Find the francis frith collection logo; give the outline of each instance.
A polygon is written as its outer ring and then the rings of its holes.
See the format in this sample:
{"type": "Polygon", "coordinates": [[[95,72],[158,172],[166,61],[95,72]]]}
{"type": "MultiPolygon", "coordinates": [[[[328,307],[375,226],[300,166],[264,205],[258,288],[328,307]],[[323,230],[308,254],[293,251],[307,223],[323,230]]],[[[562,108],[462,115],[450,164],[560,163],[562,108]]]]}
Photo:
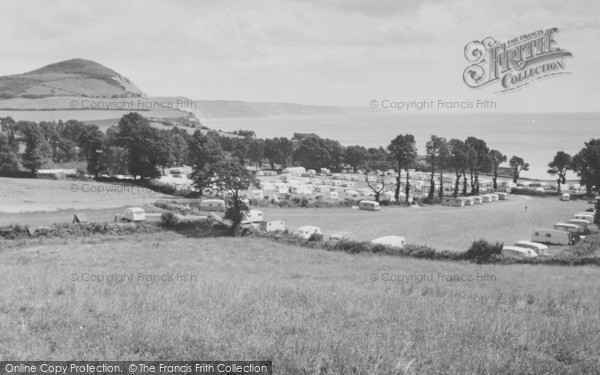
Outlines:
{"type": "Polygon", "coordinates": [[[557,47],[554,38],[559,29],[555,28],[543,29],[519,36],[502,43],[491,37],[486,38],[480,41],[473,41],[466,45],[464,53],[467,60],[473,64],[466,68],[463,74],[463,79],[466,85],[472,88],[478,88],[497,81],[502,88],[496,92],[507,92],[527,85],[541,78],[561,75],[566,73],[564,58],[573,55],[569,52],[557,47]]]}

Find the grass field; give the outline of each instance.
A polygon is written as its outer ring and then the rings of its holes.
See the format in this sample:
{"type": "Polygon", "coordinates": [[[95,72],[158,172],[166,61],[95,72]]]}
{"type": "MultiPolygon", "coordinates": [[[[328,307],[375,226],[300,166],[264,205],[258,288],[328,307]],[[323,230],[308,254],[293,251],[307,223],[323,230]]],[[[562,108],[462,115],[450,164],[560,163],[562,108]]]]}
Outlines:
{"type": "Polygon", "coordinates": [[[512,244],[517,240],[530,240],[532,228],[552,228],[555,223],[567,221],[576,213],[592,206],[583,201],[560,201],[555,198],[544,198],[510,195],[508,200],[460,208],[440,206],[432,206],[416,208],[402,207],[384,207],[378,212],[355,210],[348,208],[311,208],[303,209],[263,208],[265,220],[284,220],[287,228],[295,228],[305,225],[316,225],[326,234],[344,231],[352,232],[359,240],[368,240],[387,235],[398,235],[406,237],[407,243],[428,245],[440,250],[466,250],[472,242],[480,238],[512,244]]]}
{"type": "Polygon", "coordinates": [[[93,360],[189,360],[193,359],[236,360],[273,359],[276,374],[472,374],[557,373],[585,374],[600,373],[600,271],[597,267],[505,266],[481,266],[459,262],[442,262],[369,255],[353,255],[300,248],[257,239],[239,238],[201,239],[184,237],[170,232],[122,239],[103,237],[80,240],[57,239],[16,245],[0,244],[0,346],[0,359],[93,360]],[[174,281],[147,280],[145,275],[173,275],[174,281]],[[86,281],[94,275],[112,276],[114,281],[86,281]],[[446,275],[464,275],[464,281],[449,281],[446,275]],[[402,282],[388,281],[394,276],[402,282]]]}
{"type": "MultiPolygon", "coordinates": [[[[93,181],[79,181],[59,180],[0,178],[0,213],[14,213],[38,211],[51,211],[71,209],[101,209],[149,204],[157,200],[169,197],[142,187],[110,184],[93,181]]],[[[4,220],[5,215],[1,215],[0,220],[4,220]]]]}

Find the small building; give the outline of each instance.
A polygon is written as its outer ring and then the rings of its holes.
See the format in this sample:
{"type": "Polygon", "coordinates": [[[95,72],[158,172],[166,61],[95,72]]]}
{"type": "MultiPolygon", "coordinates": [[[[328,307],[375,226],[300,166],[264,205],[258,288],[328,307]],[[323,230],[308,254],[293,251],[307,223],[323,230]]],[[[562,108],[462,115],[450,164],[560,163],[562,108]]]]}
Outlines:
{"type": "Polygon", "coordinates": [[[359,209],[362,210],[377,211],[381,210],[381,207],[379,203],[375,201],[367,200],[363,200],[359,202],[359,209]]]}
{"type": "Polygon", "coordinates": [[[224,212],[225,210],[225,201],[220,199],[206,199],[200,202],[200,210],[203,211],[220,212],[224,212]]]}
{"type": "Polygon", "coordinates": [[[145,219],[145,210],[140,207],[131,207],[126,209],[124,215],[124,219],[129,221],[131,222],[135,222],[144,221],[145,219]]]}
{"type": "Polygon", "coordinates": [[[314,235],[318,235],[322,234],[322,233],[319,227],[313,226],[302,226],[294,231],[295,234],[302,238],[307,240],[311,238],[314,235]]]}
{"type": "Polygon", "coordinates": [[[371,241],[372,244],[379,244],[391,247],[399,248],[403,248],[405,244],[405,238],[400,236],[397,236],[391,235],[389,236],[385,236],[377,238],[371,241]]]}
{"type": "Polygon", "coordinates": [[[269,232],[278,231],[284,231],[285,229],[284,221],[282,220],[276,220],[272,221],[261,221],[257,224],[259,224],[259,229],[263,231],[269,232]]]}

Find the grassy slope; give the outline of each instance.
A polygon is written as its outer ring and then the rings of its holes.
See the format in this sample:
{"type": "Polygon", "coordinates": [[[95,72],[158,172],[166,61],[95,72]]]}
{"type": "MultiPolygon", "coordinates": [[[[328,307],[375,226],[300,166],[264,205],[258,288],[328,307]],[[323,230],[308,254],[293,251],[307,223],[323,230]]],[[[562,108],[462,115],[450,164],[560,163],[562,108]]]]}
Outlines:
{"type": "Polygon", "coordinates": [[[488,266],[363,255],[358,256],[292,247],[254,239],[195,239],[164,233],[122,240],[102,238],[74,241],[58,240],[0,249],[0,341],[0,359],[273,359],[277,374],[327,370],[331,373],[408,373],[431,374],[464,373],[597,373],[600,369],[600,332],[599,269],[594,267],[569,268],[565,267],[488,266]],[[71,282],[71,275],[87,274],[133,274],[135,281],[119,283],[71,282]],[[415,283],[371,282],[370,275],[387,273],[399,275],[433,274],[434,281],[415,283]],[[196,274],[195,282],[137,282],[137,274],[196,274]],[[491,282],[439,282],[438,274],[491,274],[497,278],[491,282]]]}
{"type": "MultiPolygon", "coordinates": [[[[53,222],[60,221],[61,217],[53,214],[24,214],[21,219],[18,212],[29,211],[48,211],[74,209],[80,210],[87,209],[103,210],[117,207],[150,204],[157,200],[171,197],[137,186],[127,186],[91,181],[57,180],[35,179],[0,178],[0,212],[4,214],[0,218],[0,223],[8,224],[8,216],[14,217],[15,222],[30,223],[28,218],[47,217],[53,222]],[[15,213],[12,216],[4,213],[15,213]]],[[[111,221],[111,217],[105,217],[103,221],[111,221]]]]}
{"type": "Polygon", "coordinates": [[[368,240],[387,235],[398,235],[406,237],[407,243],[429,245],[439,250],[466,250],[473,241],[484,238],[490,241],[499,241],[510,245],[519,240],[529,240],[533,228],[552,228],[555,223],[567,221],[576,213],[592,206],[583,201],[561,201],[555,198],[544,198],[509,195],[508,200],[461,208],[437,206],[416,208],[398,207],[384,207],[378,212],[353,210],[349,208],[290,209],[278,208],[262,208],[266,220],[284,220],[287,228],[295,228],[305,225],[316,225],[326,234],[348,230],[361,240],[368,240]]]}

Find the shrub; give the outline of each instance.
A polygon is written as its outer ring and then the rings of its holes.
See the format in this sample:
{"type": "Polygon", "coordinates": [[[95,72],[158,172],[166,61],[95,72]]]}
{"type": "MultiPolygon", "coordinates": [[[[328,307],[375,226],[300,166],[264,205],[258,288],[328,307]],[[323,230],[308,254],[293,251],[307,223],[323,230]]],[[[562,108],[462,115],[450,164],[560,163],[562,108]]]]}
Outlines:
{"type": "Polygon", "coordinates": [[[488,242],[488,241],[482,239],[476,241],[472,243],[471,247],[463,254],[463,259],[474,261],[478,263],[487,263],[492,262],[497,260],[496,258],[501,254],[503,245],[502,243],[497,242],[494,244],[488,242]]]}
{"type": "Polygon", "coordinates": [[[161,218],[161,225],[166,228],[176,228],[179,223],[178,216],[174,213],[169,211],[169,212],[162,213],[161,218]]]}

